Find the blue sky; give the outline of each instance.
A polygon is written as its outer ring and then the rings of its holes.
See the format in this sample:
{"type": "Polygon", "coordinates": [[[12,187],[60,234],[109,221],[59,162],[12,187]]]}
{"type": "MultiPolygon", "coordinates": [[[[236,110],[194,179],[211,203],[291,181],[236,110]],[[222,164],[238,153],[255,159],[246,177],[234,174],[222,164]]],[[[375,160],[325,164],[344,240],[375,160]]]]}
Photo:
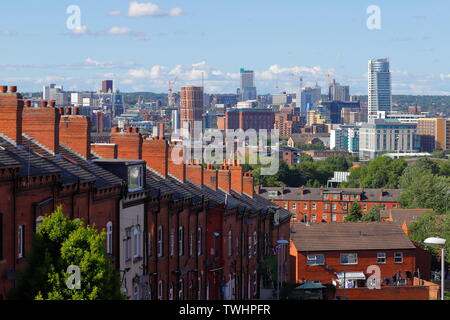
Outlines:
{"type": "Polygon", "coordinates": [[[450,3],[444,0],[410,1],[319,0],[315,1],[293,0],[159,0],[136,2],[121,0],[57,0],[18,0],[3,2],[0,14],[0,81],[5,84],[17,84],[22,91],[40,90],[44,84],[56,83],[73,90],[99,90],[101,79],[114,78],[116,87],[122,91],[167,91],[167,80],[178,77],[176,89],[183,85],[200,85],[203,72],[207,92],[234,92],[239,85],[238,72],[241,67],[256,70],[258,93],[273,93],[296,88],[300,73],[308,85],[326,85],[329,75],[343,84],[350,84],[352,94],[365,94],[367,90],[367,62],[370,58],[389,57],[391,61],[394,94],[450,94],[450,64],[447,59],[450,49],[450,3]],[[378,5],[381,10],[381,30],[369,30],[366,25],[368,15],[366,11],[369,5],[378,5]],[[74,31],[67,28],[66,21],[69,17],[66,10],[72,4],[81,8],[81,27],[74,31]]]}

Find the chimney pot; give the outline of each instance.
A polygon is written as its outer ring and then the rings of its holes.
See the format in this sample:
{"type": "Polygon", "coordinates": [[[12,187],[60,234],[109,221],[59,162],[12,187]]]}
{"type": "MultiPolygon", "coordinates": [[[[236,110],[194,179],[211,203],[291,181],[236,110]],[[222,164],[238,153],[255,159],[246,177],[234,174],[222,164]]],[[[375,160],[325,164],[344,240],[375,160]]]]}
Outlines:
{"type": "Polygon", "coordinates": [[[56,101],[55,100],[51,100],[50,102],[50,106],[51,108],[55,108],[56,104],[56,101]]]}
{"type": "Polygon", "coordinates": [[[0,92],[3,93],[7,93],[8,89],[8,87],[6,86],[0,86],[0,92]]]}
{"type": "Polygon", "coordinates": [[[139,127],[135,127],[134,130],[135,133],[139,133],[140,129],[139,127]]]}
{"type": "Polygon", "coordinates": [[[24,103],[25,107],[31,107],[31,101],[30,100],[26,100],[24,103]]]}
{"type": "Polygon", "coordinates": [[[60,115],[64,115],[64,108],[62,107],[60,107],[58,108],[60,115]]]}
{"type": "Polygon", "coordinates": [[[79,107],[74,107],[74,115],[79,115],[79,107]]]}
{"type": "Polygon", "coordinates": [[[41,102],[41,106],[44,108],[48,106],[48,102],[44,100],[42,101],[41,102]]]}
{"type": "Polygon", "coordinates": [[[132,133],[133,132],[133,128],[132,127],[128,127],[127,130],[128,133],[132,133]]]}
{"type": "Polygon", "coordinates": [[[66,114],[68,115],[72,115],[72,108],[68,107],[67,109],[66,107],[66,114]]]}
{"type": "Polygon", "coordinates": [[[17,86],[11,86],[10,85],[9,90],[11,93],[16,93],[17,91],[17,86]]]}
{"type": "Polygon", "coordinates": [[[118,133],[119,131],[119,127],[113,127],[113,131],[114,133],[118,133]]]}

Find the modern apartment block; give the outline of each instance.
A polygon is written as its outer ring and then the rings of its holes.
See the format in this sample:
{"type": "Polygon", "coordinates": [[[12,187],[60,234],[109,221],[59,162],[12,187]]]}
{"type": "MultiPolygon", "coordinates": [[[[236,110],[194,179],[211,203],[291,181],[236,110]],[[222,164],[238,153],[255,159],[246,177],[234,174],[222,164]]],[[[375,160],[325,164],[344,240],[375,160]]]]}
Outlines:
{"type": "Polygon", "coordinates": [[[188,131],[193,138],[196,130],[202,130],[202,125],[198,128],[194,127],[195,123],[198,127],[198,123],[202,123],[203,118],[202,118],[204,106],[203,105],[203,87],[186,86],[181,88],[180,97],[180,127],[188,131]]]}
{"type": "Polygon", "coordinates": [[[426,152],[432,152],[439,149],[444,150],[448,150],[448,138],[450,135],[447,130],[450,122],[450,119],[438,118],[422,118],[418,120],[417,132],[420,136],[421,142],[421,151],[426,152]]]}
{"type": "Polygon", "coordinates": [[[259,130],[263,129],[268,130],[273,130],[275,122],[275,114],[272,110],[266,109],[232,109],[225,113],[225,129],[235,130],[239,129],[246,130],[250,129],[259,130]]]}
{"type": "Polygon", "coordinates": [[[417,131],[417,125],[412,123],[402,123],[396,120],[384,119],[374,119],[362,124],[359,133],[359,150],[361,159],[372,160],[385,151],[389,151],[399,153],[412,153],[419,152],[420,148],[420,140],[417,131]]]}

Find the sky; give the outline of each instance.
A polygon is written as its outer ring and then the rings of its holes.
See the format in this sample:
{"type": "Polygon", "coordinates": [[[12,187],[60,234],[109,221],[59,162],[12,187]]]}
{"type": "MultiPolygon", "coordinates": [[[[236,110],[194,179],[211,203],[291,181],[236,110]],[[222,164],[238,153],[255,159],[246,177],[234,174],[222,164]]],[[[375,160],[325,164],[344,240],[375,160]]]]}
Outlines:
{"type": "Polygon", "coordinates": [[[333,77],[342,84],[350,85],[351,94],[367,94],[367,62],[373,58],[390,58],[394,94],[450,95],[450,2],[445,0],[390,0],[313,0],[153,0],[149,2],[117,0],[37,0],[2,1],[0,13],[0,81],[2,85],[17,85],[20,91],[41,91],[43,85],[54,83],[63,85],[66,90],[99,90],[103,79],[114,79],[116,89],[127,92],[138,91],[167,92],[169,80],[177,78],[175,90],[185,85],[201,85],[203,76],[206,93],[233,93],[239,86],[239,71],[242,67],[255,71],[258,94],[294,91],[299,85],[299,77],[304,78],[304,85],[311,86],[317,83],[324,88],[333,77]],[[380,29],[369,29],[366,21],[373,16],[366,11],[371,4],[380,8],[380,29]],[[80,19],[72,19],[74,11],[66,11],[76,5],[80,11],[80,19]]]}

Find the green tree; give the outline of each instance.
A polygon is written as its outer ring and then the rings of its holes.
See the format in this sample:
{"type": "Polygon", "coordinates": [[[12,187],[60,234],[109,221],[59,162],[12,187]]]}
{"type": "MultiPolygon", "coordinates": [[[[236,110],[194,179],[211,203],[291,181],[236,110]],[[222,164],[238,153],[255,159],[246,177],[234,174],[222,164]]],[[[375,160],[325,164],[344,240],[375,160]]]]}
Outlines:
{"type": "Polygon", "coordinates": [[[30,300],[115,300],[123,298],[120,289],[120,277],[107,257],[104,245],[106,236],[105,232],[99,233],[92,227],[86,225],[80,220],[71,220],[63,215],[62,208],[58,207],[56,211],[49,216],[44,218],[33,238],[31,251],[27,266],[19,275],[18,284],[10,293],[9,299],[30,300]],[[66,274],[68,267],[73,265],[80,267],[81,277],[81,290],[70,290],[66,283],[71,274],[66,274]]]}
{"type": "Polygon", "coordinates": [[[421,166],[412,166],[407,169],[401,179],[400,186],[404,191],[400,196],[399,201],[402,207],[409,208],[430,208],[439,213],[446,213],[450,208],[450,178],[441,176],[435,175],[429,170],[421,166]]]}
{"type": "Polygon", "coordinates": [[[361,221],[366,222],[375,222],[380,221],[380,213],[384,206],[378,205],[371,207],[371,210],[362,216],[361,221]]]}
{"type": "MultiPolygon", "coordinates": [[[[450,214],[442,214],[435,213],[431,214],[422,215],[414,222],[408,228],[411,234],[411,239],[416,242],[423,244],[424,240],[429,237],[439,237],[443,238],[447,240],[446,245],[446,262],[450,264],[450,214]]],[[[439,248],[431,246],[432,247],[425,246],[425,248],[432,252],[435,258],[440,257],[439,248]]]]}
{"type": "Polygon", "coordinates": [[[396,159],[394,160],[388,157],[382,156],[372,161],[366,166],[362,166],[358,168],[352,169],[347,183],[344,184],[345,187],[354,188],[380,188],[395,189],[399,187],[400,178],[407,166],[407,162],[402,159],[396,159]]]}
{"type": "Polygon", "coordinates": [[[358,202],[354,202],[351,207],[350,209],[350,213],[348,215],[345,220],[347,222],[357,222],[361,220],[362,216],[362,214],[360,206],[358,202]]]}

